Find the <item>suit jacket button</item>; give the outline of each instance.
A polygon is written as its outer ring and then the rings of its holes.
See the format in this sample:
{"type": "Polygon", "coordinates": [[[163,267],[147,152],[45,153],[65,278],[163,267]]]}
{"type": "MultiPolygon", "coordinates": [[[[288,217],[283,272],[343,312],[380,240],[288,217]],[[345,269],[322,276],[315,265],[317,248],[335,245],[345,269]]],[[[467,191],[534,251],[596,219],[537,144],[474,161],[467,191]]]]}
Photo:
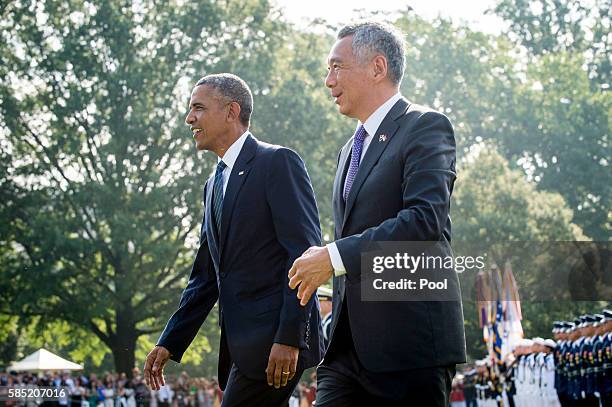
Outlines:
{"type": "Polygon", "coordinates": [[[221,272],[220,275],[221,278],[223,278],[227,275],[226,274],[225,272],[221,272]]]}

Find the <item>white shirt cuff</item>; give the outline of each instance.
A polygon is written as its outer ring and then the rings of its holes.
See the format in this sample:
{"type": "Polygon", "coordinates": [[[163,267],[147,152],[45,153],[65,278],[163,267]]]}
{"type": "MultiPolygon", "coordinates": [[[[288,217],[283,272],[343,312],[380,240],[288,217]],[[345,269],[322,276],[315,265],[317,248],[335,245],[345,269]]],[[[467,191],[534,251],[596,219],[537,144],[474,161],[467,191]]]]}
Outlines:
{"type": "Polygon", "coordinates": [[[339,252],[335,243],[333,242],[326,245],[331,261],[332,265],[334,269],[334,275],[337,277],[346,274],[346,270],[339,252]]]}

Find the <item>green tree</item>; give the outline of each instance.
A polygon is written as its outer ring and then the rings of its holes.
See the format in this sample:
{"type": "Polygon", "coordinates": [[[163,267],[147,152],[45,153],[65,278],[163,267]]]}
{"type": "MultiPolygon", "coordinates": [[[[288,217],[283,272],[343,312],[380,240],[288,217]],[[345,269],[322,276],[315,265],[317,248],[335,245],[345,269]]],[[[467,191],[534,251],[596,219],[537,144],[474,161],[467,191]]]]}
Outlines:
{"type": "MultiPolygon", "coordinates": [[[[493,36],[474,31],[441,18],[428,22],[409,12],[403,14],[396,22],[407,34],[407,70],[402,86],[403,93],[416,102],[432,106],[448,115],[454,125],[460,158],[473,144],[489,140],[494,141],[505,158],[514,163],[519,163],[530,178],[538,183],[538,189],[561,193],[574,212],[573,221],[582,227],[586,235],[605,242],[610,236],[610,216],[608,205],[612,195],[609,166],[610,148],[610,114],[612,98],[602,75],[609,71],[608,57],[596,61],[589,47],[591,43],[577,38],[566,46],[560,46],[556,37],[548,46],[531,44],[527,54],[518,39],[527,36],[532,19],[519,17],[533,12],[528,2],[508,0],[500,3],[497,9],[502,17],[519,20],[526,25],[512,25],[511,35],[493,36]],[[595,73],[583,67],[595,62],[599,83],[595,83],[595,73]]],[[[610,22],[600,11],[605,7],[598,1],[599,10],[584,10],[593,19],[579,19],[570,30],[579,30],[585,38],[589,35],[585,30],[595,32],[610,22]]],[[[538,31],[540,36],[551,35],[545,26],[538,31]]],[[[562,18],[567,10],[561,7],[558,11],[562,18]]],[[[573,1],[570,9],[578,6],[573,1]]],[[[543,22],[533,23],[541,27],[543,22]]]]}
{"type": "MultiPolygon", "coordinates": [[[[507,160],[490,144],[481,144],[475,146],[472,152],[468,154],[458,171],[459,177],[456,183],[453,205],[451,209],[453,222],[453,243],[455,247],[480,248],[494,248],[496,244],[512,241],[539,242],[544,245],[547,241],[562,240],[577,240],[584,239],[581,229],[571,222],[572,212],[559,194],[537,190],[536,185],[528,181],[520,169],[512,169],[507,160]]],[[[477,316],[473,285],[475,275],[466,273],[460,276],[464,295],[464,307],[466,330],[466,338],[469,354],[474,358],[480,357],[485,351],[477,316]]],[[[539,306],[529,301],[523,301],[525,331],[527,335],[535,336],[535,332],[541,332],[551,329],[549,316],[534,310],[539,306]]],[[[525,298],[537,298],[531,291],[548,285],[542,271],[529,269],[519,281],[523,286],[519,288],[519,293],[525,298]]],[[[577,309],[572,302],[557,308],[557,315],[571,316],[577,309]]],[[[504,258],[499,258],[498,265],[504,265],[504,258]]]]}
{"type": "Polygon", "coordinates": [[[288,146],[296,150],[304,159],[315,190],[323,232],[323,240],[333,240],[333,220],[331,200],[333,180],[340,148],[352,134],[354,130],[354,123],[340,114],[332,104],[329,90],[323,85],[327,70],[326,57],[334,41],[331,36],[294,31],[288,34],[287,45],[277,53],[278,65],[285,67],[281,72],[273,76],[275,82],[271,83],[266,95],[255,101],[258,107],[253,131],[272,142],[288,146]]]}
{"type": "Polygon", "coordinates": [[[0,243],[3,256],[0,282],[9,312],[45,325],[66,322],[60,329],[81,329],[92,333],[112,351],[116,371],[129,372],[134,365],[138,338],[159,332],[178,300],[194,254],[191,249],[196,243],[201,214],[201,193],[211,162],[196,160],[189,132],[182,123],[190,84],[205,73],[229,65],[226,60],[265,67],[266,52],[280,41],[269,15],[270,5],[265,1],[240,1],[176,3],[140,2],[133,4],[110,0],[99,2],[24,1],[10,3],[1,11],[0,80],[0,131],[8,177],[3,177],[1,210],[4,221],[0,243]]]}
{"type": "Polygon", "coordinates": [[[454,24],[448,19],[438,18],[433,21],[427,21],[410,12],[406,12],[394,23],[406,33],[406,71],[401,87],[402,93],[413,102],[433,107],[447,115],[453,124],[460,158],[466,153],[471,145],[489,140],[500,140],[512,123],[505,118],[506,112],[516,101],[513,94],[513,89],[520,81],[513,72],[516,61],[511,54],[515,47],[503,37],[497,37],[472,30],[468,26],[454,24]]]}
{"type": "Polygon", "coordinates": [[[474,147],[474,152],[467,157],[463,166],[459,169],[452,211],[453,217],[453,239],[459,242],[479,240],[491,244],[497,242],[513,240],[520,241],[573,240],[584,239],[581,230],[571,222],[572,212],[559,194],[542,191],[538,191],[534,183],[528,181],[520,170],[511,168],[507,160],[490,144],[481,144],[474,147]]]}
{"type": "Polygon", "coordinates": [[[534,56],[567,52],[580,53],[587,64],[589,76],[595,87],[610,84],[611,62],[609,57],[611,21],[609,14],[611,4],[609,0],[593,0],[587,1],[569,0],[537,0],[533,1],[515,0],[502,0],[491,10],[509,24],[508,35],[514,42],[523,46],[534,56]]]}
{"type": "Polygon", "coordinates": [[[8,365],[11,362],[16,359],[18,342],[19,337],[17,327],[17,317],[5,315],[0,315],[0,366],[8,365]]]}
{"type": "Polygon", "coordinates": [[[587,72],[582,67],[584,60],[579,54],[561,52],[542,56],[527,68],[527,81],[515,91],[522,101],[514,110],[523,124],[505,135],[503,141],[505,153],[517,160],[531,178],[538,182],[538,189],[559,192],[574,211],[574,222],[580,225],[588,236],[596,240],[605,241],[610,239],[611,222],[609,204],[612,197],[612,178],[610,172],[611,145],[609,136],[611,131],[610,114],[612,110],[612,95],[608,91],[592,90],[587,72]]]}
{"type": "Polygon", "coordinates": [[[522,73],[525,78],[513,91],[517,95],[515,108],[507,110],[515,125],[502,137],[504,155],[514,160],[521,160],[528,174],[539,182],[539,188],[559,192],[574,211],[574,221],[581,226],[588,236],[599,241],[609,241],[611,225],[609,203],[612,198],[610,170],[610,112],[612,108],[612,96],[609,91],[611,77],[609,0],[594,0],[590,2],[547,0],[527,1],[517,0],[501,0],[493,11],[509,23],[507,35],[523,52],[524,56],[518,61],[527,68],[514,69],[518,73],[522,73]]]}
{"type": "MultiPolygon", "coordinates": [[[[252,131],[260,140],[292,146],[304,158],[315,188],[325,237],[332,238],[331,191],[338,150],[353,132],[354,122],[337,113],[323,84],[327,56],[337,28],[315,23],[306,33],[282,22],[281,15],[264,0],[228,0],[197,3],[143,1],[135,5],[112,0],[96,3],[23,0],[0,7],[0,231],[0,314],[19,315],[14,332],[24,338],[23,350],[50,343],[76,360],[103,367],[110,361],[103,355],[85,356],[102,343],[112,350],[116,369],[124,372],[145,355],[179,298],[193,255],[201,214],[201,187],[212,169],[213,157],[197,157],[188,131],[182,123],[191,83],[207,73],[226,71],[237,73],[250,84],[255,100],[252,131]],[[74,330],[72,341],[62,337],[63,330],[74,330]]],[[[609,136],[609,62],[607,50],[605,1],[588,11],[575,1],[553,9],[549,0],[536,7],[520,0],[503,0],[495,11],[512,23],[508,35],[486,35],[441,18],[428,22],[408,10],[391,19],[407,33],[407,70],[401,89],[409,99],[442,110],[454,123],[461,165],[453,202],[454,241],[480,239],[488,241],[586,239],[608,240],[610,227],[609,136]]],[[[212,314],[186,359],[205,363],[207,375],[214,372],[218,331],[212,314]]],[[[543,333],[550,321],[538,316],[541,309],[525,304],[525,330],[543,333]]],[[[469,302],[465,303],[470,348],[474,350],[480,334],[469,302]]],[[[582,305],[568,304],[555,308],[554,315],[572,314],[582,305]]]]}

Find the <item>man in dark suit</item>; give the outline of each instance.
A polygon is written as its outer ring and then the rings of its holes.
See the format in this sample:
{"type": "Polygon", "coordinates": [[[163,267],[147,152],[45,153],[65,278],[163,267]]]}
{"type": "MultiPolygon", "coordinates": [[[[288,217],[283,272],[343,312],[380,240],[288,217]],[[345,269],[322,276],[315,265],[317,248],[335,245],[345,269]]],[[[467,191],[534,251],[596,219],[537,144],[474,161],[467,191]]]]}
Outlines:
{"type": "Polygon", "coordinates": [[[328,57],[328,74],[325,82],[342,114],[359,120],[355,134],[340,150],[333,191],[333,204],[336,240],[324,247],[312,247],[296,260],[289,274],[291,288],[299,287],[298,297],[305,306],[316,288],[333,276],[334,291],[331,342],[318,371],[317,407],[357,405],[368,402],[372,405],[447,406],[455,364],[465,362],[465,345],[462,310],[457,276],[452,272],[453,301],[364,302],[361,297],[361,253],[372,242],[395,241],[435,242],[443,256],[451,256],[450,199],[455,179],[455,143],[452,126],[443,114],[409,102],[400,95],[399,88],[405,65],[403,38],[393,27],[367,22],[343,27],[328,57]]]}
{"type": "Polygon", "coordinates": [[[198,150],[210,150],[218,156],[217,170],[208,180],[204,189],[205,214],[201,230],[200,244],[187,286],[182,295],[178,309],[171,317],[155,348],[148,354],[145,366],[145,379],[154,390],[164,383],[162,371],[167,359],[179,361],[218,299],[221,336],[218,371],[221,388],[225,389],[223,406],[251,405],[280,406],[286,404],[304,369],[317,365],[323,353],[318,301],[314,296],[305,307],[301,306],[295,290],[289,289],[287,273],[293,262],[303,251],[321,241],[317,207],[309,177],[301,159],[293,150],[257,141],[248,130],[253,97],[246,83],[235,75],[220,74],[203,77],[193,89],[186,123],[190,126],[198,150]]]}

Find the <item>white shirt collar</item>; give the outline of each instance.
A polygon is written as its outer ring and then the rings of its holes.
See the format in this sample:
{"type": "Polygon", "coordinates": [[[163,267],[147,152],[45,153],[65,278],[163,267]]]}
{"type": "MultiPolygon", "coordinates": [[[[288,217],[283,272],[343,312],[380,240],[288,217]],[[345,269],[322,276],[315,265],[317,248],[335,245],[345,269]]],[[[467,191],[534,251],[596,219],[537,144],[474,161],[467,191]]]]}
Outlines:
{"type": "MultiPolygon", "coordinates": [[[[391,97],[369,116],[363,125],[369,137],[375,135],[382,122],[396,102],[402,98],[401,94],[399,92],[391,97]]],[[[358,126],[361,124],[359,121],[358,126]]]]}
{"type": "Polygon", "coordinates": [[[239,155],[248,135],[249,135],[249,131],[247,130],[230,146],[224,155],[222,159],[218,157],[218,162],[222,160],[226,165],[230,174],[239,155]]]}

